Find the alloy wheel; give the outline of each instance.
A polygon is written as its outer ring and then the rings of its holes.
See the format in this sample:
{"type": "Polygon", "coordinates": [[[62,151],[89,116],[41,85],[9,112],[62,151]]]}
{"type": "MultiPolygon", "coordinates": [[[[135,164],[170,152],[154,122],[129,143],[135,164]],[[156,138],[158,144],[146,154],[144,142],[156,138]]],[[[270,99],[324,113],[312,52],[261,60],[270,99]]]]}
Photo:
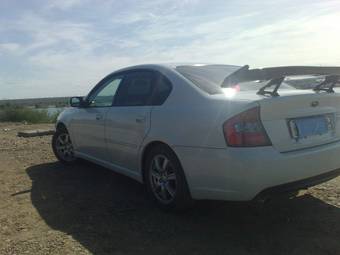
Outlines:
{"type": "Polygon", "coordinates": [[[59,157],[68,162],[74,161],[76,159],[74,155],[74,151],[72,143],[70,137],[68,133],[60,133],[56,140],[55,149],[56,147],[56,152],[58,153],[59,157]]]}
{"type": "Polygon", "coordinates": [[[162,203],[167,204],[172,202],[175,197],[176,193],[177,183],[176,173],[174,168],[170,160],[164,155],[157,155],[153,157],[151,162],[149,171],[149,175],[152,191],[157,199],[162,203]]]}

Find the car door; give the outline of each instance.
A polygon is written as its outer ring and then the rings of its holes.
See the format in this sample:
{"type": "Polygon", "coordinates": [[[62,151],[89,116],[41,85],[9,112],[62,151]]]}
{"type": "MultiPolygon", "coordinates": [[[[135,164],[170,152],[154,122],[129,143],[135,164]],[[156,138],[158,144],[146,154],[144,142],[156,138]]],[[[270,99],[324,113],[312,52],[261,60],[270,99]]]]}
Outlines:
{"type": "Polygon", "coordinates": [[[150,101],[153,93],[155,77],[155,73],[151,71],[131,71],[126,73],[126,77],[115,98],[114,105],[108,112],[106,124],[106,133],[109,156],[113,164],[126,170],[130,170],[135,171],[138,167],[138,154],[139,148],[143,141],[150,127],[150,117],[152,105],[150,101]]]}
{"type": "Polygon", "coordinates": [[[74,135],[74,141],[76,153],[80,154],[86,157],[89,157],[96,160],[108,161],[108,158],[105,135],[105,123],[107,114],[112,106],[114,98],[119,87],[123,80],[122,74],[117,76],[110,76],[102,80],[90,93],[85,100],[85,106],[78,109],[78,111],[71,123],[72,132],[74,135]]]}

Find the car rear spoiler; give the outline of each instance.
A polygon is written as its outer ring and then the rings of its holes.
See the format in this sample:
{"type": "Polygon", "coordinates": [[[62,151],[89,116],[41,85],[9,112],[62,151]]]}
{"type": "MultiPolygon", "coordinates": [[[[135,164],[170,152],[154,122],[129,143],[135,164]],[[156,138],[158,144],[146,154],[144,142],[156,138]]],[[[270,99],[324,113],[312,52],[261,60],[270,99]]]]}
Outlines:
{"type": "Polygon", "coordinates": [[[277,91],[286,76],[301,76],[305,75],[320,76],[326,76],[325,81],[324,81],[313,89],[317,91],[324,90],[330,92],[334,92],[333,88],[337,82],[338,83],[340,79],[340,67],[328,67],[306,66],[296,66],[274,67],[258,69],[249,69],[249,65],[245,65],[236,71],[225,78],[221,86],[222,87],[231,87],[237,85],[238,83],[261,80],[262,81],[268,81],[270,82],[258,91],[258,94],[270,94],[274,96],[278,96],[277,91]],[[265,91],[265,88],[276,85],[274,91],[265,91]],[[325,89],[324,87],[326,84],[331,86],[325,89]]]}

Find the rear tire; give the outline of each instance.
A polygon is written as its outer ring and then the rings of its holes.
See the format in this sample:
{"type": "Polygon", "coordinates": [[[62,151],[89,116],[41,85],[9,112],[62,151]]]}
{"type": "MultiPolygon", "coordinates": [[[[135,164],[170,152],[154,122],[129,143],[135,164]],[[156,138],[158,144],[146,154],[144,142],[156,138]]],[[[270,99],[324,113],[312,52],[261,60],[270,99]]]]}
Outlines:
{"type": "Polygon", "coordinates": [[[52,141],[52,148],[55,155],[58,160],[62,163],[66,165],[72,165],[76,163],[77,159],[74,154],[74,151],[71,139],[70,138],[69,134],[66,128],[62,127],[61,127],[59,128],[58,128],[53,136],[52,141]]]}
{"type": "Polygon", "coordinates": [[[157,145],[149,151],[146,157],[146,162],[144,168],[144,180],[149,194],[160,208],[166,211],[183,210],[192,207],[194,201],[191,197],[183,170],[177,157],[171,149],[164,145],[157,145]]]}

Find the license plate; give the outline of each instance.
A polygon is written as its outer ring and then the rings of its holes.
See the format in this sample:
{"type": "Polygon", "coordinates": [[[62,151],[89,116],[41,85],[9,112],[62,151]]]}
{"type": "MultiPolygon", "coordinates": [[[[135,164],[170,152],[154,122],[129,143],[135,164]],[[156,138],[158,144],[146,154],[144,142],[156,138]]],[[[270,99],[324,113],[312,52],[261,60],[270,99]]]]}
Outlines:
{"type": "Polygon", "coordinates": [[[288,122],[290,129],[292,137],[297,140],[304,139],[315,136],[320,136],[325,134],[332,133],[334,130],[334,116],[331,114],[327,114],[325,115],[321,115],[317,116],[307,117],[291,119],[288,122]]]}

